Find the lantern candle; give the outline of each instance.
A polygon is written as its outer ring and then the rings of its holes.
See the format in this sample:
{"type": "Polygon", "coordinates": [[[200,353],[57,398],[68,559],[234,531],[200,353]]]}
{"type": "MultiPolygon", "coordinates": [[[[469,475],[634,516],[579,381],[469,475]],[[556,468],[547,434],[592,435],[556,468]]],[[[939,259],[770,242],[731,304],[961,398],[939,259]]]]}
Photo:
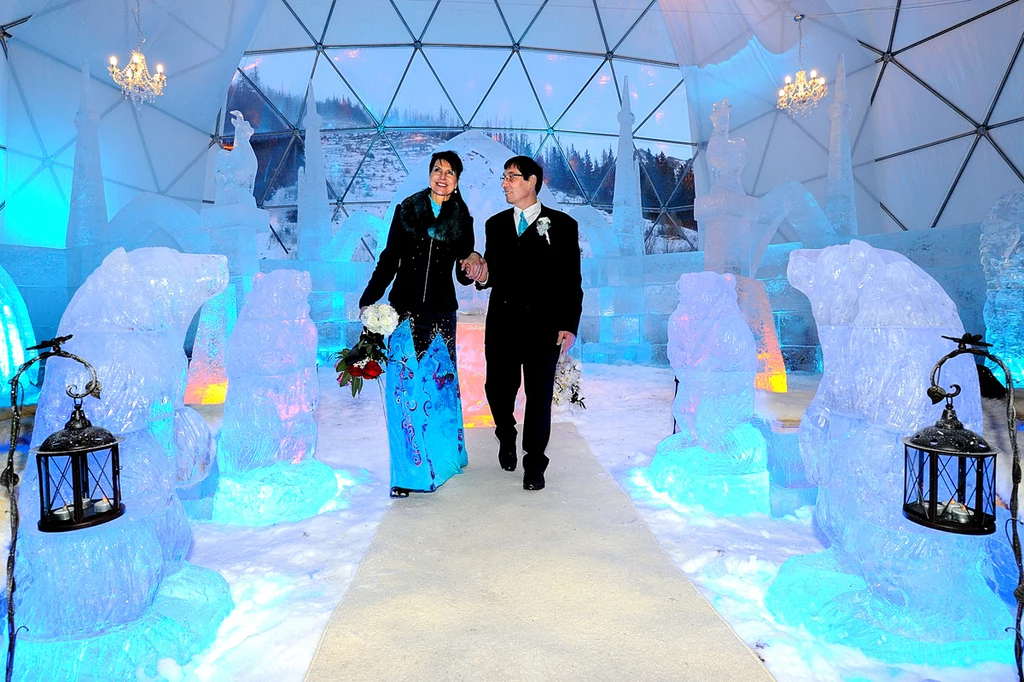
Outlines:
{"type": "Polygon", "coordinates": [[[61,520],[69,520],[72,514],[72,510],[67,504],[65,506],[58,508],[52,510],[52,514],[56,517],[61,520]]]}
{"type": "Polygon", "coordinates": [[[112,504],[108,498],[104,496],[104,498],[97,500],[93,501],[93,508],[95,512],[99,513],[103,513],[107,512],[112,508],[112,504]]]}

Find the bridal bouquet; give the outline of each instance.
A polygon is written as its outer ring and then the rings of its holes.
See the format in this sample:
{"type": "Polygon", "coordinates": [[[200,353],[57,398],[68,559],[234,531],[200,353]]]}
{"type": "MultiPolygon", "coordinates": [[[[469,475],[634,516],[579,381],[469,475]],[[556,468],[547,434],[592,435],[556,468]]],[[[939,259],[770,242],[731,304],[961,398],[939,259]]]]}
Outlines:
{"type": "Polygon", "coordinates": [[[554,386],[553,403],[557,406],[567,405],[571,407],[578,407],[582,409],[586,409],[581,387],[582,373],[582,366],[577,359],[566,354],[561,356],[557,362],[554,386]]]}
{"type": "Polygon", "coordinates": [[[336,359],[335,369],[338,373],[337,381],[340,387],[349,386],[353,397],[357,396],[362,388],[364,380],[374,380],[382,374],[387,363],[387,355],[384,339],[392,334],[399,324],[399,314],[388,304],[376,304],[366,308],[360,318],[364,328],[356,344],[351,348],[344,349],[335,355],[336,359]]]}

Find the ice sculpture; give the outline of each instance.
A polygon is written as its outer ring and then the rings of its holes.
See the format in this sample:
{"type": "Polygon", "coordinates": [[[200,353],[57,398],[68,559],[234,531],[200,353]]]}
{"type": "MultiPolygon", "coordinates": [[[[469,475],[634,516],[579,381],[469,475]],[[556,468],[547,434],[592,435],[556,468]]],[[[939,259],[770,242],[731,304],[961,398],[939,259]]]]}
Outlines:
{"type": "Polygon", "coordinates": [[[107,232],[108,220],[103,180],[99,139],[100,117],[94,106],[88,66],[82,65],[82,85],[79,110],[75,118],[77,133],[68,222],[65,239],[68,285],[76,288],[99,263],[107,250],[95,248],[107,232]]]}
{"type": "Polygon", "coordinates": [[[847,102],[846,79],[844,56],[839,54],[836,77],[833,89],[833,101],[829,109],[829,116],[831,124],[825,212],[831,225],[837,234],[849,236],[858,234],[855,185],[850,139],[849,124],[851,117],[851,108],[847,102]]]}
{"type": "Polygon", "coordinates": [[[759,207],[757,198],[747,196],[742,186],[741,175],[746,162],[745,143],[742,138],[729,139],[729,116],[731,108],[726,99],[714,105],[711,117],[714,128],[707,147],[707,160],[711,167],[712,181],[708,194],[695,200],[694,214],[704,232],[704,249],[705,269],[720,273],[731,273],[749,277],[753,276],[756,266],[752,261],[752,250],[758,242],[755,226],[759,218],[759,207]]]}
{"type": "Polygon", "coordinates": [[[234,142],[230,150],[222,149],[218,150],[215,165],[215,178],[216,184],[215,205],[225,206],[238,204],[255,207],[256,203],[253,193],[258,166],[257,158],[249,140],[254,132],[250,124],[244,120],[243,113],[234,109],[230,113],[234,130],[234,142]]]}
{"type": "MultiPolygon", "coordinates": [[[[854,240],[848,245],[792,252],[788,273],[791,283],[810,298],[824,357],[824,372],[816,394],[802,420],[799,431],[800,447],[810,482],[819,485],[815,520],[833,546],[823,553],[793,557],[783,565],[767,596],[767,604],[781,623],[804,626],[822,639],[860,648],[885,661],[917,662],[940,666],[1004,655],[1008,649],[1005,629],[1011,618],[1004,605],[986,584],[988,558],[977,538],[935,532],[907,521],[902,514],[904,474],[902,437],[940,418],[941,405],[933,406],[926,395],[932,365],[955,346],[941,335],[960,336],[963,331],[954,303],[934,280],[904,256],[854,240]]],[[[977,375],[973,362],[966,356],[945,364],[941,384],[964,387],[956,407],[966,427],[979,432],[982,421],[977,375]]]]}
{"type": "Polygon", "coordinates": [[[483,315],[460,315],[457,324],[456,336],[457,346],[457,360],[461,398],[463,424],[467,427],[486,427],[493,428],[494,424],[486,398],[484,387],[486,369],[484,351],[485,320],[483,315]]]}
{"type": "MultiPolygon", "coordinates": [[[[641,207],[639,168],[634,149],[632,128],[635,118],[630,109],[631,95],[628,84],[628,79],[624,77],[621,108],[617,118],[620,126],[616,162],[613,201],[612,229],[618,242],[619,256],[641,256],[645,255],[643,222],[641,207]]],[[[640,284],[643,279],[642,261],[640,262],[640,284]]]]}
{"type": "Polygon", "coordinates": [[[321,259],[323,249],[332,238],[332,217],[327,192],[326,173],[321,135],[322,117],[317,113],[312,81],[310,81],[307,92],[304,122],[305,130],[304,167],[299,170],[297,191],[298,213],[298,259],[309,261],[321,259]]]}
{"type": "Polygon", "coordinates": [[[388,428],[391,466],[391,480],[406,488],[417,491],[432,491],[453,475],[458,474],[468,461],[464,443],[461,404],[456,371],[443,338],[437,334],[424,355],[418,359],[414,348],[409,321],[404,321],[393,333],[389,342],[389,360],[386,374],[386,412],[388,423],[402,428],[388,428]]]}
{"type": "Polygon", "coordinates": [[[223,404],[227,393],[228,380],[226,362],[227,341],[233,329],[237,317],[236,306],[236,283],[229,283],[225,290],[206,303],[201,310],[188,369],[185,402],[189,404],[223,404]]]}
{"type": "Polygon", "coordinates": [[[66,248],[73,249],[94,245],[107,226],[107,214],[100,153],[99,136],[100,117],[94,106],[91,88],[91,76],[87,65],[82,65],[82,87],[79,110],[75,118],[75,125],[78,131],[76,141],[74,167],[72,179],[69,216],[66,235],[66,248]]]}
{"type": "Polygon", "coordinates": [[[374,260],[374,249],[381,249],[386,240],[389,224],[365,211],[353,211],[342,224],[327,246],[322,250],[322,259],[326,261],[349,262],[365,258],[362,254],[364,250],[358,247],[364,246],[370,260],[374,260]],[[373,241],[367,242],[367,236],[373,241]]]}
{"type": "MultiPolygon", "coordinates": [[[[15,283],[4,269],[0,266],[0,326],[0,380],[3,388],[0,400],[0,408],[10,407],[10,389],[9,382],[26,360],[25,349],[34,346],[36,342],[31,322],[23,299],[15,283]]],[[[22,376],[21,383],[24,402],[28,404],[36,402],[38,395],[38,365],[34,365],[22,376]]]]}
{"type": "MultiPolygon", "coordinates": [[[[1011,371],[1015,385],[1024,387],[1024,191],[1015,191],[1003,195],[989,212],[981,226],[980,250],[987,286],[984,314],[988,342],[993,345],[991,352],[1001,358],[1011,371]]],[[[1002,379],[1001,374],[996,370],[998,378],[1002,379]]]]}
{"type": "Polygon", "coordinates": [[[649,470],[649,478],[653,487],[666,493],[679,503],[721,515],[769,513],[769,481],[764,437],[752,423],[754,403],[754,380],[758,366],[755,340],[737,304],[735,276],[703,272],[683,274],[678,281],[679,304],[669,320],[669,359],[678,381],[678,390],[672,412],[681,431],[660,442],[649,470]]]}
{"type": "Polygon", "coordinates": [[[214,499],[214,520],[255,525],[312,517],[337,493],[338,487],[332,468],[313,459],[318,431],[313,414],[319,402],[316,359],[317,332],[309,316],[310,273],[296,270],[277,270],[256,276],[228,343],[227,369],[229,382],[218,448],[220,480],[214,499]]]}
{"type": "MultiPolygon", "coordinates": [[[[104,676],[109,670],[142,667],[155,673],[156,658],[179,655],[184,663],[201,642],[209,641],[231,604],[227,586],[218,574],[183,563],[191,541],[191,531],[175,488],[183,471],[194,480],[208,470],[210,433],[201,418],[182,403],[185,375],[184,336],[197,308],[226,285],[227,273],[223,256],[186,255],[164,248],[146,248],[127,253],[122,248],[112,252],[78,290],[62,317],[58,333],[75,335],[63,348],[91,361],[102,384],[102,399],[86,401],[85,409],[91,421],[125,438],[121,445],[121,489],[127,512],[115,521],[80,531],[44,534],[36,529],[39,505],[23,504],[18,571],[18,624],[27,628],[20,636],[17,656],[35,656],[32,666],[63,672],[35,679],[64,679],[104,676]],[[128,651],[125,642],[146,642],[146,647],[128,651]],[[58,661],[57,650],[69,655],[58,661]]],[[[80,365],[58,358],[48,360],[33,433],[33,446],[63,426],[72,408],[64,389],[68,384],[83,386],[88,377],[80,365]]],[[[22,500],[37,499],[39,482],[35,466],[27,466],[22,487],[22,500]]]]}

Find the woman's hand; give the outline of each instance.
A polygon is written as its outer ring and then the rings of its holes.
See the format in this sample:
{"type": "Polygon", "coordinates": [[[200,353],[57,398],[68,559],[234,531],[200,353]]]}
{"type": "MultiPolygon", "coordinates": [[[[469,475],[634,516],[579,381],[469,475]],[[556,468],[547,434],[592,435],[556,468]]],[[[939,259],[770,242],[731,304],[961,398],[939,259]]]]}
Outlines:
{"type": "Polygon", "coordinates": [[[480,254],[474,251],[467,258],[460,261],[460,265],[467,277],[476,281],[486,280],[486,263],[480,254]]]}

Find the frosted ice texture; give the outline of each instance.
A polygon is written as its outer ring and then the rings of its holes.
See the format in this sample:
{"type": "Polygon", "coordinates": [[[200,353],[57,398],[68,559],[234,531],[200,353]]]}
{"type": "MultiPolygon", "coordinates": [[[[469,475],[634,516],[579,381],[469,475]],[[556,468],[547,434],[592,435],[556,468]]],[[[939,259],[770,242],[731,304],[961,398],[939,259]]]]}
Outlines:
{"type": "MultiPolygon", "coordinates": [[[[25,349],[36,344],[32,325],[23,299],[20,292],[12,279],[4,269],[0,266],[0,382],[0,408],[10,406],[10,381],[19,368],[28,358],[25,349]]],[[[20,382],[21,396],[26,404],[37,402],[38,390],[35,386],[38,380],[39,365],[35,364],[22,375],[20,382]]]]}
{"type": "Polygon", "coordinates": [[[678,382],[678,390],[673,403],[673,415],[681,431],[660,442],[650,472],[653,485],[683,502],[723,514],[768,512],[768,480],[765,439],[752,424],[754,403],[754,382],[758,366],[756,342],[737,304],[735,277],[708,272],[683,274],[678,281],[679,305],[669,319],[668,356],[678,382]]]}
{"type": "Polygon", "coordinates": [[[240,111],[234,110],[230,112],[234,132],[234,142],[231,150],[221,149],[217,152],[215,163],[215,178],[216,184],[215,205],[223,207],[236,204],[255,207],[256,203],[253,192],[258,165],[257,158],[249,140],[255,132],[240,111]]]}
{"type": "MultiPolygon", "coordinates": [[[[942,405],[933,406],[925,394],[933,364],[955,346],[940,335],[959,336],[964,333],[953,302],[933,279],[904,256],[854,240],[848,245],[792,252],[788,272],[791,284],[809,296],[824,356],[824,372],[816,394],[802,419],[799,432],[801,451],[809,481],[819,486],[815,519],[832,544],[842,570],[864,577],[868,593],[843,594],[823,605],[810,626],[832,640],[869,647],[886,645],[863,630],[863,624],[927,641],[978,640],[1006,637],[1002,603],[986,585],[982,568],[988,563],[982,545],[973,538],[935,532],[908,521],[901,515],[904,483],[902,438],[939,419],[942,405]]],[[[955,406],[966,427],[978,431],[982,423],[976,371],[970,357],[959,357],[943,366],[942,385],[959,384],[964,389],[955,406]]],[[[785,575],[789,562],[781,568],[782,584],[793,584],[785,575]]]]}
{"type": "Polygon", "coordinates": [[[294,270],[276,270],[255,277],[228,343],[227,373],[229,383],[218,450],[218,464],[222,476],[269,466],[279,461],[297,463],[314,454],[317,430],[313,415],[319,400],[316,366],[317,332],[309,316],[308,297],[312,288],[309,272],[294,270]]]}
{"type": "Polygon", "coordinates": [[[357,250],[364,239],[369,238],[368,248],[382,247],[386,240],[389,225],[379,218],[364,211],[356,211],[352,212],[343,223],[322,252],[322,259],[326,261],[350,262],[356,259],[357,250]]]}
{"type": "Polygon", "coordinates": [[[237,317],[236,304],[236,285],[231,283],[219,294],[206,303],[201,310],[188,369],[188,376],[185,401],[190,404],[222,404],[226,396],[228,382],[226,362],[227,350],[227,341],[233,329],[237,317]]]}
{"type": "Polygon", "coordinates": [[[784,222],[788,221],[794,232],[786,237],[815,246],[823,246],[835,239],[835,230],[811,193],[799,182],[788,182],[775,187],[759,200],[746,195],[742,185],[741,176],[746,163],[746,146],[743,138],[729,139],[729,119],[731,107],[727,99],[714,105],[711,117],[714,128],[708,143],[707,158],[711,168],[712,183],[708,193],[695,201],[695,215],[705,233],[704,266],[706,270],[722,273],[731,273],[751,278],[756,275],[766,249],[784,222]]]}
{"type": "Polygon", "coordinates": [[[417,360],[409,322],[405,320],[390,337],[385,391],[391,466],[391,485],[422,492],[433,491],[453,475],[458,474],[467,463],[463,429],[461,401],[458,385],[458,376],[442,337],[436,335],[424,355],[417,360]]]}
{"type": "Polygon", "coordinates": [[[298,257],[302,260],[320,260],[325,246],[330,242],[332,235],[332,220],[326,184],[326,172],[323,148],[321,140],[321,127],[323,120],[316,110],[316,105],[312,81],[308,86],[304,121],[305,133],[304,153],[305,157],[304,167],[299,170],[297,190],[298,214],[298,257]]]}
{"type": "MultiPolygon", "coordinates": [[[[994,346],[989,350],[1001,359],[1011,371],[1016,387],[1024,386],[1024,238],[1024,191],[1014,191],[1002,196],[989,212],[981,226],[980,252],[986,280],[987,294],[984,309],[987,341],[994,346]]],[[[1001,369],[993,368],[998,380],[1004,381],[1001,369]]]]}
{"type": "MultiPolygon", "coordinates": [[[[644,236],[640,189],[639,168],[634,149],[632,128],[635,118],[630,109],[631,96],[628,84],[628,79],[624,78],[621,110],[618,114],[619,132],[614,185],[612,230],[617,243],[617,255],[628,256],[644,256],[644,236]]],[[[640,274],[642,279],[642,260],[640,274]]]]}
{"type": "Polygon", "coordinates": [[[107,226],[107,214],[100,153],[99,136],[100,117],[94,106],[88,65],[82,65],[82,85],[79,110],[74,118],[77,132],[71,191],[69,216],[66,234],[66,248],[72,249],[94,245],[107,226]]]}
{"type": "Polygon", "coordinates": [[[829,222],[836,233],[849,236],[858,234],[855,183],[853,168],[849,125],[851,118],[851,109],[847,101],[845,64],[843,55],[839,54],[836,77],[833,87],[833,100],[829,108],[829,117],[831,121],[825,211],[829,222]]]}
{"type": "MultiPolygon", "coordinates": [[[[14,680],[29,682],[43,680],[133,680],[160,679],[157,669],[158,661],[168,658],[182,664],[212,644],[216,636],[218,626],[234,607],[229,586],[219,574],[208,569],[185,563],[180,570],[164,579],[156,590],[152,607],[136,621],[125,626],[100,632],[93,637],[49,640],[35,638],[34,633],[22,631],[19,635],[14,666],[14,680]]],[[[67,558],[85,556],[81,569],[66,577],[65,589],[78,589],[73,580],[93,581],[106,568],[82,554],[91,548],[81,545],[61,545],[70,552],[64,558],[64,564],[80,564],[67,558]]],[[[6,628],[4,627],[0,653],[6,659],[7,647],[6,628]]],[[[72,539],[87,530],[51,536],[72,539]]]]}
{"type": "MultiPolygon", "coordinates": [[[[75,334],[64,347],[93,364],[102,383],[102,400],[87,398],[83,405],[91,421],[125,438],[120,447],[122,495],[127,511],[120,519],[92,528],[67,533],[47,534],[38,533],[39,504],[23,504],[18,582],[19,624],[28,627],[31,640],[44,640],[92,635],[136,620],[150,607],[163,579],[180,568],[191,541],[191,531],[175,489],[180,471],[200,476],[209,466],[209,433],[200,417],[182,404],[186,369],[182,342],[198,306],[223,288],[228,277],[224,257],[184,254],[165,248],[146,248],[127,253],[121,248],[111,253],[75,294],[62,317],[58,334],[75,334]]],[[[84,386],[89,376],[79,364],[54,357],[47,362],[46,379],[37,409],[32,445],[37,447],[45,436],[63,427],[72,408],[64,389],[68,385],[84,386]]],[[[21,498],[26,501],[38,500],[38,482],[35,465],[26,466],[21,498]]]]}

